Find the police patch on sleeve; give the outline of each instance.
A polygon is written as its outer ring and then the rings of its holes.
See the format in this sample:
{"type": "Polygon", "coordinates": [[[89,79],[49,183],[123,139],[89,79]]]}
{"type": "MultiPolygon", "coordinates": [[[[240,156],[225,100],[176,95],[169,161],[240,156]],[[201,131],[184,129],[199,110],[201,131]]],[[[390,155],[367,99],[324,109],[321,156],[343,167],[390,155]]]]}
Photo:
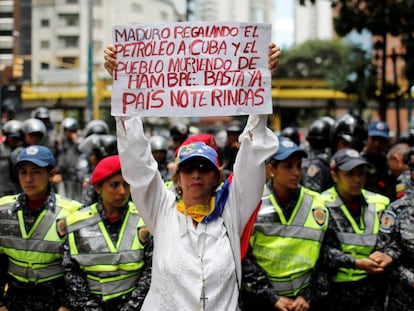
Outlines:
{"type": "Polygon", "coordinates": [[[63,219],[57,219],[56,224],[56,230],[60,238],[62,238],[66,235],[67,231],[66,228],[66,224],[65,219],[61,218],[63,219]]]}
{"type": "Polygon", "coordinates": [[[391,232],[391,228],[392,228],[395,222],[395,214],[391,212],[387,211],[389,212],[384,213],[381,218],[381,222],[380,231],[383,232],[387,233],[391,232]]]}
{"type": "Polygon", "coordinates": [[[138,229],[138,236],[140,241],[142,245],[145,245],[148,241],[150,239],[150,235],[149,230],[145,227],[141,227],[139,228],[138,229]]]}
{"type": "Polygon", "coordinates": [[[312,213],[313,217],[317,224],[321,226],[325,225],[325,224],[327,220],[327,214],[325,209],[321,208],[314,208],[312,211],[312,213]]]}
{"type": "Polygon", "coordinates": [[[307,176],[312,177],[313,177],[318,173],[320,169],[314,164],[312,164],[312,166],[311,164],[307,170],[307,176]]]}

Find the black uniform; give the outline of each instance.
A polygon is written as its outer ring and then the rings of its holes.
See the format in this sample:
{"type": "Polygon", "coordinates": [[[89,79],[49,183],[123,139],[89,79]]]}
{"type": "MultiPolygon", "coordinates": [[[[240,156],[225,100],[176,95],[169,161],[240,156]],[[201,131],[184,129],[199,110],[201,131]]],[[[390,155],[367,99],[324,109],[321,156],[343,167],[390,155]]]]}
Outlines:
{"type": "Polygon", "coordinates": [[[393,258],[393,262],[390,268],[390,272],[387,311],[414,310],[414,242],[414,199],[412,195],[406,195],[401,198],[391,203],[382,216],[380,232],[378,237],[377,246],[377,250],[385,253],[393,258]]]}
{"type": "MultiPolygon", "coordinates": [[[[144,253],[145,263],[136,288],[131,292],[126,294],[121,297],[112,299],[104,302],[101,295],[94,294],[90,292],[85,274],[80,268],[77,263],[71,260],[69,252],[69,245],[64,245],[63,266],[66,271],[65,278],[68,287],[69,287],[66,304],[71,310],[78,311],[113,311],[117,310],[124,311],[140,310],[146,295],[150,287],[153,244],[152,237],[145,241],[145,246],[144,253]]],[[[124,208],[120,218],[114,222],[110,222],[104,212],[100,201],[98,204],[98,211],[100,216],[103,221],[112,240],[116,244],[118,240],[119,233],[123,225],[128,207],[124,208]]]]}

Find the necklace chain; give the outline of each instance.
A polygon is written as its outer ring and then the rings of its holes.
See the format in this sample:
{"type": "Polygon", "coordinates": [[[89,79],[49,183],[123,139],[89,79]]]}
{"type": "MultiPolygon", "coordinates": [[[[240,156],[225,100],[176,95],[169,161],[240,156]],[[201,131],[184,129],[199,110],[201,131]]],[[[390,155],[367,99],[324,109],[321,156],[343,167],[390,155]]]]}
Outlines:
{"type": "Polygon", "coordinates": [[[203,241],[201,249],[201,253],[198,249],[194,244],[191,238],[188,225],[188,219],[189,217],[186,212],[186,226],[189,243],[193,251],[200,260],[201,268],[201,277],[202,287],[200,299],[200,303],[202,304],[202,310],[205,310],[205,306],[208,299],[205,294],[205,285],[204,266],[204,260],[203,262],[206,240],[206,232],[207,224],[204,225],[204,234],[203,241]]]}

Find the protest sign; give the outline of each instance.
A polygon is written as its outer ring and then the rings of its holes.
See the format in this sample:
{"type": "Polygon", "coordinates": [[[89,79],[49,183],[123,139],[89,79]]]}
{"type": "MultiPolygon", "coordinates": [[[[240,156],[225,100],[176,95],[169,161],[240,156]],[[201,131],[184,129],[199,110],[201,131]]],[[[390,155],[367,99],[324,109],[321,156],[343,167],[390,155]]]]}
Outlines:
{"type": "Polygon", "coordinates": [[[271,28],[270,24],[248,23],[228,23],[187,22],[183,23],[117,26],[113,28],[113,41],[117,54],[118,66],[113,75],[111,114],[115,116],[135,115],[148,116],[212,116],[254,114],[268,114],[272,112],[271,93],[271,74],[268,68],[268,46],[271,36],[271,28]]]}

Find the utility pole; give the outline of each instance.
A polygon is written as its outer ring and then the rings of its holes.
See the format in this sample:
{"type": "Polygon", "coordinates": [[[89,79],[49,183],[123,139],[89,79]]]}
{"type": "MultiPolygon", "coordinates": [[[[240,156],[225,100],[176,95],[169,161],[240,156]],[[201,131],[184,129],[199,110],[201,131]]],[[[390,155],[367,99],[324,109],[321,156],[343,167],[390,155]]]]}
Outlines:
{"type": "Polygon", "coordinates": [[[186,21],[189,21],[190,19],[190,15],[192,14],[191,5],[192,0],[186,0],[186,21]]]}
{"type": "Polygon", "coordinates": [[[88,49],[87,53],[88,57],[87,76],[87,97],[85,113],[85,121],[86,123],[92,120],[93,95],[93,10],[94,0],[88,0],[88,49]]]}

